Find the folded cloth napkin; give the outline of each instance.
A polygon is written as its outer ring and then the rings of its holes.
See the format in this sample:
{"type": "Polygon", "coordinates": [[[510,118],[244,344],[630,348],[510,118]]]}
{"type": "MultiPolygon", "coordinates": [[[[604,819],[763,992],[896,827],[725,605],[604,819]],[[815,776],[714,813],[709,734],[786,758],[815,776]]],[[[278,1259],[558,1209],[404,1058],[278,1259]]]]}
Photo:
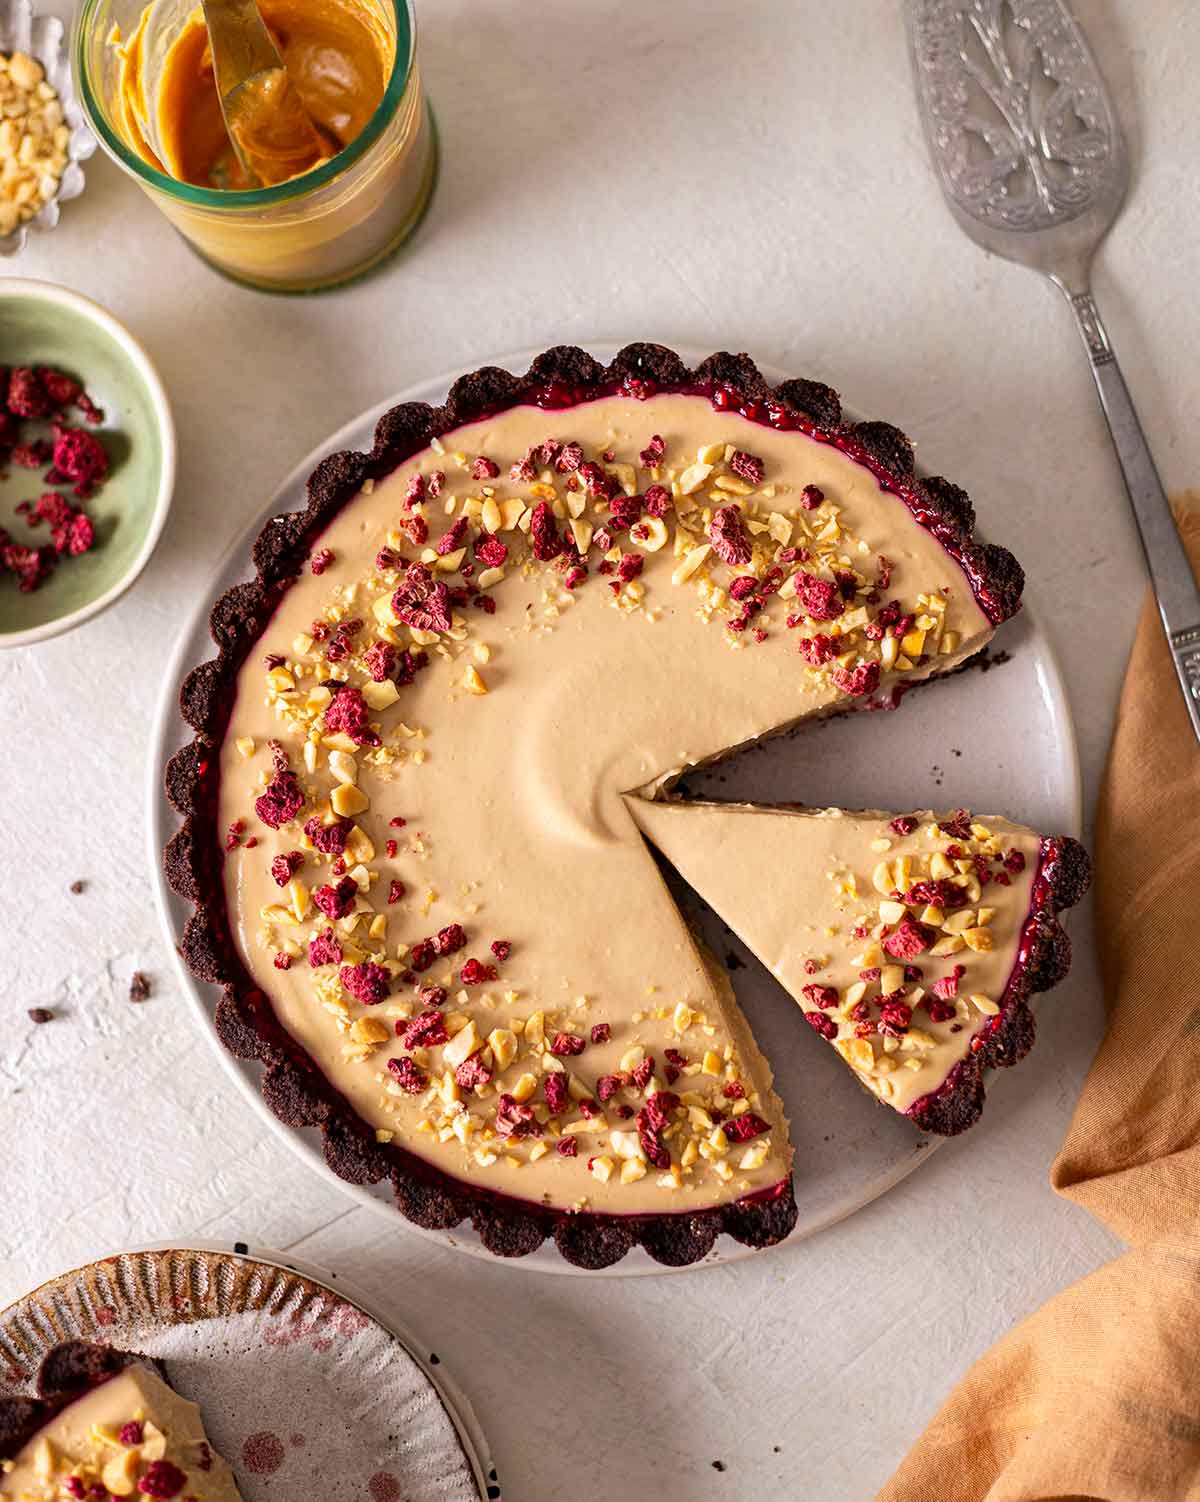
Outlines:
{"type": "MultiPolygon", "coordinates": [[[[1130,1246],[1123,1256],[1058,1295],[1006,1337],[968,1372],[879,1498],[884,1502],[1200,1502],[1200,963],[1191,945],[1200,932],[1200,759],[1153,600],[1143,610],[1126,676],[1096,820],[1096,933],[1109,1024],[1052,1173],[1055,1190],[1090,1210],[1130,1246]]],[[[1181,517],[1185,540],[1200,575],[1200,496],[1181,517]]]]}

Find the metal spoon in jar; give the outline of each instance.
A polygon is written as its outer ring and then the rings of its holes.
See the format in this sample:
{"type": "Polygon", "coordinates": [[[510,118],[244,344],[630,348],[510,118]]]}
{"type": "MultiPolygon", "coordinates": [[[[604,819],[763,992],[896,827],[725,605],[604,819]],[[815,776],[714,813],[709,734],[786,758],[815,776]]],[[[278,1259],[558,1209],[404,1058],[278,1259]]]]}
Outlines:
{"type": "Polygon", "coordinates": [[[236,184],[227,170],[220,175],[230,178],[226,186],[254,188],[275,185],[310,169],[339,150],[337,143],[329,141],[310,117],[253,0],[202,0],[222,113],[233,150],[246,181],[236,184]]]}

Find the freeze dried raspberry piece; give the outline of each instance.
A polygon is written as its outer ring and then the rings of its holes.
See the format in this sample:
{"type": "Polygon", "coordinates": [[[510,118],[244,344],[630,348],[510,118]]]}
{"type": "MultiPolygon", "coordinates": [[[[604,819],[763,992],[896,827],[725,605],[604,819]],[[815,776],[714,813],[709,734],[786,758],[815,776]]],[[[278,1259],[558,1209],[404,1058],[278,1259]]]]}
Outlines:
{"type": "Polygon", "coordinates": [[[510,956],[512,949],[512,945],[510,941],[504,940],[496,940],[491,943],[490,948],[493,954],[500,963],[504,963],[510,956]]]}
{"type": "Polygon", "coordinates": [[[577,1056],[583,1052],[587,1042],[583,1037],[563,1031],[554,1033],[550,1046],[550,1052],[557,1056],[577,1056]]]}
{"type": "Polygon", "coordinates": [[[462,984],[467,986],[483,984],[495,981],[498,977],[498,973],[493,965],[486,964],[475,958],[470,958],[462,966],[460,972],[460,980],[462,984]]]}
{"type": "Polygon", "coordinates": [[[415,1064],[411,1057],[405,1056],[398,1058],[390,1058],[387,1062],[387,1069],[405,1093],[415,1095],[423,1093],[428,1088],[429,1078],[425,1071],[415,1064]]]}
{"type": "Polygon", "coordinates": [[[635,1087],[642,1089],[649,1083],[654,1071],[654,1062],[652,1058],[646,1057],[631,1072],[631,1078],[635,1087]]]}
{"type": "Polygon", "coordinates": [[[814,484],[808,484],[803,488],[800,499],[801,509],[810,510],[817,509],[825,499],[824,492],[814,484]]]}
{"type": "Polygon", "coordinates": [[[381,683],[392,677],[396,667],[397,651],[394,645],[385,641],[377,640],[368,647],[363,654],[363,662],[372,680],[381,683]]]}
{"type": "Polygon", "coordinates": [[[1026,867],[1026,858],[1023,852],[1015,848],[1008,851],[1003,858],[1003,865],[1006,871],[1014,875],[1022,873],[1026,867]]]}
{"type": "Polygon", "coordinates": [[[944,820],[938,822],[938,829],[952,839],[961,840],[971,840],[970,813],[965,809],[958,809],[944,820]]]}
{"type": "Polygon", "coordinates": [[[285,971],[291,968],[292,958],[288,953],[282,951],[275,954],[273,960],[274,968],[285,971]]]}
{"type": "Polygon", "coordinates": [[[95,541],[94,527],[89,517],[78,511],[70,520],[65,537],[65,551],[70,556],[80,556],[91,550],[95,541]]]}
{"type": "Polygon", "coordinates": [[[826,1011],[837,1005],[839,1000],[839,993],[835,988],[827,985],[812,984],[802,987],[802,994],[810,1004],[826,1011]]]}
{"type": "Polygon", "coordinates": [[[837,585],[833,582],[820,579],[800,569],[795,575],[795,594],[805,613],[811,619],[824,621],[838,618],[844,611],[844,603],[837,585]]]}
{"type": "Polygon", "coordinates": [[[531,1136],[540,1137],[542,1133],[542,1126],[537,1120],[532,1107],[515,1099],[511,1094],[503,1093],[499,1098],[496,1116],[496,1130],[502,1136],[517,1139],[531,1136]]]}
{"type": "Polygon", "coordinates": [[[144,1432],[143,1422],[134,1420],[122,1425],[117,1436],[121,1444],[128,1447],[138,1446],[143,1442],[144,1432]]]}
{"type": "Polygon", "coordinates": [[[561,445],[554,440],[547,439],[536,454],[540,463],[548,465],[552,462],[559,473],[570,474],[578,471],[583,461],[583,449],[580,443],[573,440],[561,445]]]}
{"type": "Polygon", "coordinates": [[[465,545],[470,526],[469,517],[461,516],[451,525],[438,541],[435,548],[437,554],[444,557],[449,555],[465,545]]]}
{"type": "Polygon", "coordinates": [[[911,905],[933,905],[948,911],[964,906],[967,901],[966,891],[945,879],[931,879],[916,883],[905,895],[905,901],[911,905]]]}
{"type": "Polygon", "coordinates": [[[152,1462],[137,1484],[138,1491],[145,1496],[154,1499],[170,1499],[179,1495],[187,1483],[187,1475],[169,1460],[161,1459],[152,1462]]]}
{"type": "Polygon", "coordinates": [[[330,703],[325,709],[324,720],[326,730],[331,733],[341,732],[346,734],[357,744],[362,744],[371,738],[368,707],[359,688],[344,684],[336,690],[330,703]]]}
{"type": "Polygon", "coordinates": [[[44,438],[17,444],[13,447],[10,457],[11,462],[19,467],[34,470],[43,468],[50,463],[52,455],[52,447],[44,438]]]}
{"type": "Polygon", "coordinates": [[[765,476],[765,466],[762,459],[745,451],[736,450],[728,462],[728,467],[738,477],[755,486],[762,484],[765,476]]]}
{"type": "Polygon", "coordinates": [[[475,558],[486,568],[497,568],[503,565],[508,557],[508,546],[497,537],[493,536],[484,536],[477,539],[474,548],[475,558]]]}
{"type": "Polygon", "coordinates": [[[455,1080],[462,1089],[473,1089],[489,1084],[492,1078],[492,1073],[477,1053],[464,1061],[455,1069],[455,1080]]]}
{"type": "Polygon", "coordinates": [[[903,1001],[886,1001],[881,1005],[879,1024],[879,1031],[886,1036],[897,1038],[904,1036],[911,1024],[912,1008],[903,1001]]]}
{"type": "Polygon", "coordinates": [[[409,477],[406,484],[404,502],[407,509],[411,510],[424,501],[426,493],[426,479],[421,473],[415,473],[409,477]]]}
{"type": "Polygon", "coordinates": [[[600,1101],[605,1104],[617,1091],[629,1084],[629,1076],[622,1074],[612,1074],[599,1077],[597,1081],[596,1092],[600,1101]]]}
{"type": "Polygon", "coordinates": [[[342,963],[343,951],[340,943],[332,928],[326,928],[310,940],[308,948],[308,962],[313,967],[342,963]]]}
{"type": "Polygon", "coordinates": [[[95,435],[76,428],[63,427],[57,429],[52,454],[52,468],[46,477],[51,483],[72,482],[76,495],[82,498],[90,495],[108,477],[109,459],[103,445],[95,435]]]}
{"type": "Polygon", "coordinates": [[[579,466],[578,473],[587,490],[594,498],[612,500],[615,488],[615,481],[602,466],[594,461],[589,461],[579,466]]]}
{"type": "Polygon", "coordinates": [[[325,824],[320,817],[315,816],[304,822],[304,831],[316,849],[321,853],[339,855],[344,853],[348,834],[351,826],[349,821],[339,820],[331,824],[325,824]]]}
{"type": "Polygon", "coordinates": [[[497,478],[499,474],[499,469],[495,462],[486,456],[480,455],[474,461],[471,468],[471,474],[472,478],[479,481],[497,478]]]}
{"type": "MultiPolygon", "coordinates": [[[[396,879],[391,879],[389,886],[388,895],[386,900],[388,905],[393,905],[397,902],[403,899],[406,894],[406,885],[402,880],[396,879]]],[[[389,845],[394,844],[394,842],[389,842],[389,845]]]]}
{"type": "Polygon", "coordinates": [[[611,1040],[611,1025],[606,1022],[600,1022],[593,1025],[591,1029],[591,1040],[593,1044],[602,1044],[611,1040]]]}
{"type": "Polygon", "coordinates": [[[413,946],[408,957],[410,966],[414,971],[422,972],[430,968],[439,954],[434,939],[423,939],[413,946]]]}
{"type": "Polygon", "coordinates": [[[639,521],[642,513],[640,497],[617,494],[612,497],[609,503],[609,526],[617,530],[624,530],[633,526],[639,521]]]}
{"type": "Polygon", "coordinates": [[[577,1156],[578,1144],[575,1136],[562,1136],[555,1144],[557,1153],[566,1158],[573,1158],[577,1156]]]}
{"type": "Polygon", "coordinates": [[[665,441],[661,435],[655,434],[649,440],[646,446],[639,454],[639,461],[643,468],[653,469],[660,467],[665,456],[665,441]]]}
{"type": "Polygon", "coordinates": [[[559,1115],[567,1108],[569,1100],[569,1094],[565,1076],[561,1074],[548,1074],[544,1081],[544,1091],[547,1107],[552,1115],[559,1115]]]}
{"type": "Polygon", "coordinates": [[[313,893],[313,900],[317,907],[333,921],[347,916],[353,909],[358,889],[356,883],[348,876],[342,878],[336,885],[328,884],[322,886],[313,893]]]}
{"type": "Polygon", "coordinates": [[[557,530],[552,510],[548,504],[543,501],[533,508],[530,526],[530,544],[534,557],[543,562],[551,561],[562,552],[562,541],[557,530]]]}
{"type": "Polygon", "coordinates": [[[412,563],[407,568],[404,581],[394,593],[391,600],[392,611],[398,621],[421,630],[441,632],[450,630],[452,624],[447,586],[443,581],[434,581],[428,569],[418,563],[412,563]]]}
{"type": "Polygon", "coordinates": [[[52,401],[42,382],[31,367],[14,367],[9,374],[6,398],[7,410],[16,417],[35,420],[47,417],[52,409],[52,401]]]}
{"type": "Polygon", "coordinates": [[[466,933],[461,924],[455,923],[448,925],[438,932],[435,942],[438,954],[444,956],[458,951],[465,947],[468,941],[466,933]]]}
{"type": "Polygon", "coordinates": [[[644,571],[644,557],[639,554],[626,554],[620,561],[617,572],[621,581],[627,583],[638,577],[644,571]]]}
{"type": "Polygon", "coordinates": [[[956,1007],[952,1001],[934,996],[928,996],[921,1001],[931,1021],[937,1023],[951,1020],[956,1014],[956,1007]]]}
{"type": "Polygon", "coordinates": [[[731,598],[740,602],[745,600],[756,593],[758,586],[758,581],[751,575],[742,575],[731,581],[728,592],[731,598]]]}
{"type": "Polygon", "coordinates": [[[896,836],[904,837],[913,832],[918,826],[919,822],[913,815],[898,816],[890,821],[889,827],[896,836]]]}
{"type": "Polygon", "coordinates": [[[656,484],[649,486],[642,498],[642,510],[648,515],[655,518],[663,518],[671,507],[672,501],[670,493],[664,486],[656,484]]]}
{"type": "Polygon", "coordinates": [[[62,371],[49,367],[37,367],[35,373],[53,406],[59,409],[76,404],[83,394],[83,387],[79,382],[62,371]]]}
{"type": "Polygon", "coordinates": [[[272,860],[270,870],[272,878],[279,887],[286,887],[296,872],[303,864],[304,858],[302,852],[294,851],[286,854],[280,854],[272,860]]]}
{"type": "Polygon", "coordinates": [[[825,634],[819,633],[812,637],[801,639],[798,644],[800,653],[811,666],[818,667],[829,661],[836,655],[837,647],[833,639],[825,634]]]}
{"type": "Polygon", "coordinates": [[[276,829],[291,820],[303,808],[304,796],[297,778],[285,765],[277,765],[272,780],[264,791],[254,802],[255,813],[263,822],[276,829]]]}
{"type": "Polygon", "coordinates": [[[374,1005],[384,1001],[389,993],[390,975],[381,965],[371,961],[364,961],[354,965],[343,966],[339,972],[339,980],[344,988],[363,1005],[374,1005]]]}
{"type": "Polygon", "coordinates": [[[57,559],[53,548],[48,546],[34,549],[11,541],[7,533],[0,529],[0,570],[9,570],[18,576],[18,589],[23,592],[31,592],[39,587],[52,573],[57,559]]]}
{"type": "Polygon", "coordinates": [[[730,1081],[723,1086],[722,1091],[722,1095],[726,1098],[732,1100],[736,1100],[745,1098],[746,1093],[743,1085],[738,1081],[730,1081]]]}
{"type": "Polygon", "coordinates": [[[910,960],[927,951],[931,946],[934,940],[933,932],[925,925],[906,917],[882,940],[882,946],[887,953],[900,960],[910,960]]]}
{"type": "Polygon", "coordinates": [[[871,693],[878,687],[880,679],[880,664],[876,662],[858,664],[852,671],[842,668],[834,669],[833,678],[835,686],[842,692],[855,697],[865,696],[871,693]]]}
{"type": "Polygon", "coordinates": [[[740,512],[732,505],[719,507],[713,516],[707,533],[714,552],[729,566],[740,566],[750,562],[752,554],[751,545],[740,512]]]}
{"type": "Polygon", "coordinates": [[[837,1024],[830,1016],[818,1010],[812,1010],[804,1013],[808,1022],[824,1039],[831,1040],[837,1036],[838,1029],[837,1024]]]}
{"type": "Polygon", "coordinates": [[[731,1118],[722,1124],[722,1129],[729,1140],[738,1143],[743,1143],[769,1131],[769,1124],[753,1111],[731,1118]]]}
{"type": "Polygon", "coordinates": [[[396,1030],[405,1048],[428,1047],[442,1045],[449,1041],[449,1034],[443,1016],[435,1009],[430,1008],[421,1012],[417,1017],[407,1022],[396,1022],[396,1030]]]}
{"type": "Polygon", "coordinates": [[[334,552],[328,548],[322,548],[313,554],[310,559],[310,570],[314,576],[321,576],[334,561],[334,552]]]}

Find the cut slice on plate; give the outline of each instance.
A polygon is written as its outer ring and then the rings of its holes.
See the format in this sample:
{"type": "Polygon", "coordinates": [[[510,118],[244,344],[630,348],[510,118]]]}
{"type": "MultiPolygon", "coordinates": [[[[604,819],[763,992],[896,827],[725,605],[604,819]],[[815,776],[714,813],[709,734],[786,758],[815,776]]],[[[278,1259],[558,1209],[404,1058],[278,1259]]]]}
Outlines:
{"type": "Polygon", "coordinates": [[[644,835],[753,951],[797,1001],[814,1030],[829,1041],[870,1091],[926,1131],[951,1136],[974,1124],[983,1108],[986,1067],[1014,1065],[1027,1053],[1035,1037],[1028,996],[1057,984],[1069,968],[1070,944],[1055,915],[1084,896],[1091,871],[1087,854],[1070,836],[1044,836],[999,816],[921,811],[909,814],[650,800],[634,796],[626,802],[644,835]]]}
{"type": "Polygon", "coordinates": [[[175,1498],[189,1502],[242,1502],[230,1468],[209,1444],[197,1406],[178,1395],[168,1383],[160,1363],[104,1345],[71,1340],[49,1350],[38,1371],[36,1397],[0,1397],[0,1498],[5,1502],[68,1502],[72,1499],[175,1498]]]}

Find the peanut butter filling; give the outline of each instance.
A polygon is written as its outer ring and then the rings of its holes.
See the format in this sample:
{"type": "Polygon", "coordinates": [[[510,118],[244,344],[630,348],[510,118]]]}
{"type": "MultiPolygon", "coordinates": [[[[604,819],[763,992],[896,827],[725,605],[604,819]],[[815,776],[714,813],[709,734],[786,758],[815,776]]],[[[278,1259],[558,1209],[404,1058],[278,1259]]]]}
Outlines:
{"type": "Polygon", "coordinates": [[[0,1499],[4,1502],[65,1502],[84,1497],[179,1497],[201,1502],[241,1502],[229,1465],[208,1444],[198,1407],[179,1396],[147,1366],[131,1366],[72,1401],[11,1460],[0,1462],[0,1499]]]}
{"type": "Polygon", "coordinates": [[[962,661],[993,633],[958,563],[867,470],[830,445],[749,422],[696,396],[661,395],[643,402],[616,396],[553,412],[523,406],[456,431],[347,504],[317,542],[310,569],[291,586],[243,671],[220,763],[227,905],[241,957],[286,1027],[382,1141],[397,1143],[453,1175],[557,1208],[660,1213],[719,1204],[779,1184],[791,1164],[785,1122],[766,1067],[735,1004],[716,986],[667,892],[624,796],[798,720],[856,704],[962,661]]]}

